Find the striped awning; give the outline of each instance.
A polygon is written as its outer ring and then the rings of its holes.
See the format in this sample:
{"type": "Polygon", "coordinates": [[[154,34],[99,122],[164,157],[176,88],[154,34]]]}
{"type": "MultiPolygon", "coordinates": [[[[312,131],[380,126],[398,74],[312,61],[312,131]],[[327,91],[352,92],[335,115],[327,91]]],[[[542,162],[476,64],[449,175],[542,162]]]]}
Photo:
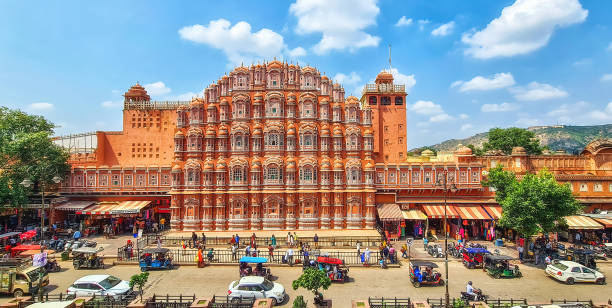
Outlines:
{"type": "Polygon", "coordinates": [[[466,206],[460,205],[462,206],[456,206],[454,207],[457,212],[462,219],[467,220],[490,220],[491,218],[483,208],[479,205],[466,206]]]}
{"type": "Polygon", "coordinates": [[[117,206],[110,210],[111,215],[112,214],[135,214],[139,213],[141,209],[147,206],[152,202],[150,201],[124,201],[120,203],[117,206]]]}
{"type": "Polygon", "coordinates": [[[77,214],[96,215],[103,215],[110,214],[110,210],[119,204],[119,202],[100,202],[82,211],[78,211],[77,214]]]}
{"type": "Polygon", "coordinates": [[[70,201],[68,202],[63,204],[56,207],[55,208],[56,210],[69,211],[81,211],[92,205],[96,203],[95,201],[70,201]]]}
{"type": "Polygon", "coordinates": [[[394,204],[383,204],[378,206],[377,209],[378,215],[381,220],[399,220],[404,219],[402,212],[399,207],[399,205],[392,203],[394,204]]]}
{"type": "Polygon", "coordinates": [[[502,207],[500,206],[495,206],[483,205],[483,207],[492,219],[497,220],[501,219],[502,215],[502,207]]]}
{"type": "Polygon", "coordinates": [[[424,213],[417,209],[412,209],[408,210],[403,210],[402,213],[404,219],[411,220],[425,220],[428,218],[427,217],[424,213]]]}
{"type": "MultiPolygon", "coordinates": [[[[423,209],[429,218],[444,218],[444,205],[423,205],[423,209]]],[[[447,218],[456,218],[460,217],[458,215],[451,205],[446,205],[447,218]]]]}
{"type": "Polygon", "coordinates": [[[597,222],[601,224],[606,228],[612,228],[612,218],[594,218],[597,222]]]}
{"type": "Polygon", "coordinates": [[[565,217],[569,229],[586,230],[591,230],[602,229],[605,227],[604,226],[598,223],[598,222],[591,218],[586,216],[581,216],[575,215],[577,216],[567,216],[565,217]]]}

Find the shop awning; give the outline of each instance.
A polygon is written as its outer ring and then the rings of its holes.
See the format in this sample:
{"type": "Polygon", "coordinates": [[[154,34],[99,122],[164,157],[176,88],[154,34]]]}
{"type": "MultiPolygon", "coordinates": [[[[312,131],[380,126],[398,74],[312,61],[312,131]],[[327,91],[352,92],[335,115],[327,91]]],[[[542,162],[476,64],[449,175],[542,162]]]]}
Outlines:
{"type": "Polygon", "coordinates": [[[404,219],[402,212],[397,204],[382,204],[377,207],[377,209],[378,215],[381,220],[400,220],[404,219]]]}
{"type": "Polygon", "coordinates": [[[96,203],[95,201],[70,201],[68,202],[63,204],[54,208],[57,210],[68,211],[81,211],[90,206],[96,203]]]}
{"type": "Polygon", "coordinates": [[[497,220],[501,219],[502,215],[502,207],[500,206],[496,206],[484,205],[482,206],[488,214],[492,219],[497,220]]]}
{"type": "Polygon", "coordinates": [[[597,222],[601,224],[606,228],[612,228],[612,218],[594,218],[597,222]]]}
{"type": "Polygon", "coordinates": [[[139,213],[141,209],[147,206],[152,202],[150,201],[124,201],[120,203],[117,206],[110,210],[111,215],[112,214],[134,214],[139,213]]]}
{"type": "Polygon", "coordinates": [[[457,212],[462,219],[467,220],[490,220],[491,218],[483,208],[479,205],[466,206],[460,205],[462,206],[456,206],[454,207],[457,212]]]}
{"type": "Polygon", "coordinates": [[[575,215],[577,216],[569,216],[565,217],[569,229],[586,230],[591,230],[602,229],[605,227],[604,226],[598,223],[598,222],[591,218],[586,216],[579,216],[575,215]]]}
{"type": "Polygon", "coordinates": [[[427,217],[424,213],[417,209],[412,209],[408,210],[403,210],[402,213],[404,219],[411,220],[425,220],[428,218],[427,217]]]}
{"type": "Polygon", "coordinates": [[[98,215],[103,215],[110,214],[110,211],[117,206],[118,206],[119,202],[99,202],[93,206],[86,209],[77,213],[77,214],[98,215]]]}
{"type": "MultiPolygon", "coordinates": [[[[444,205],[423,205],[423,209],[429,218],[444,218],[444,205]]],[[[447,205],[446,209],[447,213],[447,218],[457,218],[459,217],[451,205],[447,205]]]]}

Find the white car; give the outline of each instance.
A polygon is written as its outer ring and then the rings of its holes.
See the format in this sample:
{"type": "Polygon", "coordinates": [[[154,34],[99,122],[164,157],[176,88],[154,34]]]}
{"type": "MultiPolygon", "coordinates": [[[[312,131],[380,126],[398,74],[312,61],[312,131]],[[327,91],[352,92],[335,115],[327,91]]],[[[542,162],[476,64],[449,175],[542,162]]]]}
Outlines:
{"type": "Polygon", "coordinates": [[[231,282],[228,288],[228,295],[232,300],[237,301],[239,297],[248,298],[272,298],[273,302],[273,305],[284,302],[286,295],[284,287],[278,283],[274,283],[260,276],[247,276],[235,281],[231,282]]]}
{"type": "Polygon", "coordinates": [[[571,285],[577,282],[594,282],[600,284],[605,284],[605,276],[601,273],[595,270],[586,267],[578,263],[570,261],[556,261],[556,260],[546,267],[546,273],[553,278],[571,285]]]}
{"type": "Polygon", "coordinates": [[[76,296],[94,296],[92,295],[101,296],[110,296],[114,299],[119,299],[123,296],[130,295],[133,291],[128,282],[116,277],[109,275],[88,275],[77,280],[65,291],[69,294],[73,294],[76,296]]]}

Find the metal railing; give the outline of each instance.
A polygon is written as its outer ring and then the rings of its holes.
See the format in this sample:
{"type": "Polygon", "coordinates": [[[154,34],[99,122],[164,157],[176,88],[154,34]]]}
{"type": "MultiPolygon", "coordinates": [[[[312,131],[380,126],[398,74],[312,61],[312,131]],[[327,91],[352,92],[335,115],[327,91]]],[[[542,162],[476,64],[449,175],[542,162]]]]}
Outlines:
{"type": "Polygon", "coordinates": [[[488,299],[484,301],[491,307],[494,308],[504,308],[509,306],[511,307],[519,305],[527,305],[527,300],[525,299],[503,299],[500,298],[496,299],[488,299]]]}
{"type": "Polygon", "coordinates": [[[372,308],[412,308],[411,302],[410,298],[386,298],[368,298],[369,306],[372,308]]]}
{"type": "MultiPolygon", "coordinates": [[[[214,249],[211,257],[208,250],[202,252],[203,260],[207,263],[238,263],[240,258],[247,255],[245,250],[236,251],[235,255],[228,249],[214,249]]],[[[271,257],[266,249],[257,250],[256,256],[267,257],[269,264],[295,264],[304,262],[305,257],[302,252],[294,250],[293,256],[286,260],[286,250],[275,250],[271,257]]],[[[325,256],[342,259],[346,265],[360,265],[365,263],[361,261],[361,256],[357,255],[356,251],[339,251],[321,252],[316,250],[309,253],[309,260],[321,256],[325,256]]],[[[189,264],[198,262],[198,254],[196,249],[189,249],[176,248],[170,249],[169,253],[174,263],[189,264]]],[[[123,251],[119,247],[118,256],[118,261],[138,261],[143,250],[135,248],[132,254],[128,252],[123,251]]],[[[372,252],[368,264],[370,265],[377,264],[381,257],[378,252],[372,252]]],[[[397,251],[392,258],[397,262],[397,251]]],[[[253,255],[253,250],[250,254],[253,255]]]]}
{"type": "Polygon", "coordinates": [[[190,307],[195,300],[196,296],[194,295],[185,296],[181,294],[177,296],[173,295],[160,295],[154,294],[149,303],[152,307],[161,308],[186,308],[190,307]]]}
{"type": "Polygon", "coordinates": [[[210,305],[211,308],[252,308],[255,301],[255,297],[238,297],[232,298],[228,296],[214,296],[210,305]]]}

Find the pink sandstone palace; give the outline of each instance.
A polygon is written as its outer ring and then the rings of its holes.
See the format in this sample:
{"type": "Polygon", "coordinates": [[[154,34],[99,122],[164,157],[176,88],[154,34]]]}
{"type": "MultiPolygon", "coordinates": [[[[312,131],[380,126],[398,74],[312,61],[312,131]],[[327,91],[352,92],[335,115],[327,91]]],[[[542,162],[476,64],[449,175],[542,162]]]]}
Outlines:
{"type": "Polygon", "coordinates": [[[439,181],[445,174],[454,189],[448,194],[449,218],[498,220],[501,210],[494,200],[494,193],[480,184],[485,170],[500,164],[519,174],[546,168],[556,174],[558,181],[570,183],[578,199],[585,204],[585,211],[612,209],[612,141],[600,140],[589,144],[579,156],[558,153],[530,156],[519,146],[509,155],[491,154],[475,157],[469,148],[461,146],[452,153],[434,155],[426,150],[419,156],[407,156],[406,94],[404,85],[395,84],[391,73],[383,72],[377,75],[374,84],[365,85],[361,98],[345,95],[344,89],[314,68],[273,61],[264,64],[237,68],[205,89],[202,96],[187,102],[153,102],[144,88],[137,83],[124,94],[123,130],[118,132],[98,132],[90,136],[95,146],[73,148],[70,161],[72,170],[62,183],[61,192],[69,201],[84,206],[64,207],[87,215],[123,213],[119,207],[126,204],[137,210],[151,204],[170,214],[170,225],[173,230],[350,229],[373,229],[377,221],[395,217],[408,220],[439,219],[444,190],[439,181]]]}

